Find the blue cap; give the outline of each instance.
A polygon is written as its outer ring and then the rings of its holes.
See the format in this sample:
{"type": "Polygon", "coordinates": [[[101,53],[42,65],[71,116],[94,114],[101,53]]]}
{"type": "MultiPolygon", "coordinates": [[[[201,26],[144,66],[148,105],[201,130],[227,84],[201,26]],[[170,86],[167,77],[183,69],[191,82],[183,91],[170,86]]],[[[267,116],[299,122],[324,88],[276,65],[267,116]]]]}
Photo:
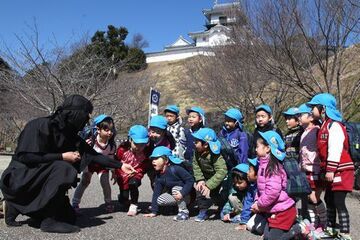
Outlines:
{"type": "Polygon", "coordinates": [[[329,107],[326,107],[325,110],[327,116],[331,119],[335,121],[337,121],[341,122],[343,119],[342,120],[342,115],[337,109],[329,107]]]}
{"type": "Polygon", "coordinates": [[[160,129],[164,129],[163,130],[167,128],[167,121],[165,117],[160,115],[156,115],[151,118],[149,126],[151,127],[155,127],[160,129]]]}
{"type": "Polygon", "coordinates": [[[220,142],[217,138],[215,131],[209,128],[202,128],[197,131],[197,132],[192,134],[193,137],[197,139],[201,140],[208,143],[210,147],[210,150],[215,154],[220,154],[221,147],[221,143],[220,142]]]}
{"type": "Polygon", "coordinates": [[[166,111],[174,113],[178,115],[180,111],[179,107],[178,107],[175,105],[169,105],[165,108],[164,112],[168,112],[166,111]]]}
{"type": "Polygon", "coordinates": [[[234,171],[239,171],[244,173],[247,174],[249,170],[249,165],[244,163],[243,163],[236,165],[232,170],[232,171],[236,170],[234,171]]]}
{"type": "Polygon", "coordinates": [[[315,95],[310,101],[306,103],[306,104],[311,106],[316,105],[330,106],[336,108],[336,100],[334,96],[328,93],[322,93],[315,95]]]}
{"type": "Polygon", "coordinates": [[[151,158],[158,158],[162,156],[167,156],[171,162],[175,164],[179,164],[183,162],[182,160],[172,155],[172,151],[168,148],[164,146],[159,146],[154,149],[150,157],[151,158]]]}
{"type": "Polygon", "coordinates": [[[283,112],[283,115],[291,116],[295,116],[299,114],[299,109],[296,107],[292,107],[287,110],[288,111],[283,112]]]}
{"type": "Polygon", "coordinates": [[[325,111],[327,116],[331,119],[335,121],[342,121],[342,117],[341,113],[336,109],[337,102],[336,104],[336,98],[332,95],[328,93],[322,93],[315,95],[311,100],[311,101],[307,103],[307,105],[312,106],[317,105],[321,105],[325,107],[325,111]]]}
{"type": "Polygon", "coordinates": [[[285,144],[283,140],[279,134],[275,131],[267,131],[265,132],[259,132],[259,133],[261,136],[269,145],[271,149],[271,153],[280,161],[283,161],[286,155],[285,150],[285,144]]]}
{"type": "Polygon", "coordinates": [[[253,168],[254,166],[256,170],[258,167],[258,162],[257,158],[251,158],[253,159],[248,159],[249,164],[253,166],[253,168]]]}
{"type": "Polygon", "coordinates": [[[190,112],[194,112],[198,113],[201,117],[203,122],[203,125],[205,125],[205,112],[202,108],[195,106],[196,107],[191,107],[191,108],[186,110],[186,113],[189,115],[190,112]]]}
{"type": "Polygon", "coordinates": [[[262,104],[255,108],[255,112],[257,112],[261,110],[263,110],[269,114],[272,115],[272,110],[270,106],[266,104],[262,104]]]}
{"type": "Polygon", "coordinates": [[[298,109],[299,114],[304,113],[308,113],[310,114],[311,112],[311,108],[305,103],[301,105],[300,105],[298,109]]]}
{"type": "Polygon", "coordinates": [[[241,112],[237,109],[233,108],[229,109],[223,114],[226,116],[233,119],[239,123],[241,123],[243,120],[243,116],[241,112]]]}
{"type": "Polygon", "coordinates": [[[109,116],[104,114],[102,114],[98,115],[97,117],[95,117],[94,121],[93,121],[95,125],[97,125],[103,121],[105,120],[103,119],[109,118],[113,119],[109,116]]]}
{"type": "Polygon", "coordinates": [[[133,142],[137,144],[148,143],[149,140],[148,135],[148,131],[144,126],[140,125],[133,125],[129,130],[128,136],[133,140],[133,142]]]}

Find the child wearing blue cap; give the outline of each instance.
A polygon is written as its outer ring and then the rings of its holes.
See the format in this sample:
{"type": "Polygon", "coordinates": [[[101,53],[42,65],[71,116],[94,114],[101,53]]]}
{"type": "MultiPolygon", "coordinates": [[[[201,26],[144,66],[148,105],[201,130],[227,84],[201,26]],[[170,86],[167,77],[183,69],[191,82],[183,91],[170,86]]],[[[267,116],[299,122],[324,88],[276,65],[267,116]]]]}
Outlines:
{"type": "Polygon", "coordinates": [[[338,235],[335,230],[336,222],[336,214],[338,214],[339,220],[340,235],[341,239],[351,239],[350,234],[350,220],[348,211],[345,202],[347,193],[352,191],[354,180],[354,165],[349,152],[349,138],[345,127],[342,123],[342,115],[337,109],[335,97],[328,93],[322,93],[314,96],[307,105],[312,108],[312,114],[314,119],[322,121],[321,127],[318,133],[317,143],[320,162],[320,172],[325,175],[326,186],[325,199],[327,210],[327,227],[326,231],[333,236],[338,235]]]}
{"type": "Polygon", "coordinates": [[[326,208],[320,197],[324,187],[322,182],[320,179],[320,160],[318,155],[317,142],[317,137],[320,127],[317,120],[316,122],[313,117],[311,113],[311,108],[306,105],[307,104],[302,104],[299,108],[299,121],[301,126],[304,130],[300,140],[300,151],[299,155],[301,168],[306,174],[306,176],[312,190],[306,201],[308,201],[307,208],[308,213],[310,222],[314,224],[315,228],[319,227],[323,229],[325,228],[327,223],[326,212],[326,208]]]}
{"type": "Polygon", "coordinates": [[[148,135],[148,130],[144,126],[140,125],[134,125],[129,129],[128,136],[128,141],[121,143],[117,150],[117,154],[116,155],[118,160],[124,163],[130,164],[136,171],[134,174],[130,175],[126,173],[120,169],[115,169],[115,179],[119,187],[120,192],[118,196],[118,200],[122,207],[126,208],[129,207],[127,214],[129,216],[134,216],[138,213],[138,208],[139,188],[143,177],[150,165],[150,162],[148,158],[147,149],[149,140],[148,135]]]}
{"type": "Polygon", "coordinates": [[[249,146],[246,132],[243,131],[243,115],[238,109],[232,108],[227,110],[224,114],[225,118],[224,119],[224,125],[222,129],[219,134],[219,137],[225,138],[232,148],[233,154],[228,155],[235,159],[225,159],[229,171],[238,164],[247,162],[248,154],[248,150],[249,146]]]}
{"type": "Polygon", "coordinates": [[[270,106],[266,104],[258,105],[255,109],[255,128],[253,134],[253,141],[251,146],[253,146],[251,150],[249,152],[249,157],[251,158],[255,158],[257,154],[256,153],[255,149],[256,147],[257,139],[261,138],[260,133],[260,132],[264,132],[272,130],[275,131],[282,137],[282,134],[280,129],[276,128],[273,117],[272,116],[272,110],[270,106]]]}
{"type": "Polygon", "coordinates": [[[172,219],[175,221],[184,221],[189,219],[189,212],[187,208],[187,202],[189,199],[189,194],[194,184],[194,179],[192,175],[180,165],[182,160],[172,155],[171,150],[163,146],[159,146],[154,149],[150,157],[152,160],[152,164],[156,172],[155,185],[152,199],[151,210],[152,212],[143,216],[148,217],[156,217],[159,213],[159,206],[178,206],[178,214],[172,219]]]}
{"type": "Polygon", "coordinates": [[[180,109],[175,105],[169,105],[165,108],[164,113],[167,120],[167,130],[171,133],[174,138],[176,143],[175,147],[172,152],[174,156],[176,156],[180,158],[180,159],[184,159],[184,155],[186,147],[186,141],[185,130],[181,125],[182,122],[179,113],[180,113],[180,109]]]}
{"type": "Polygon", "coordinates": [[[220,190],[223,181],[227,173],[227,169],[225,161],[220,153],[221,145],[217,138],[216,133],[211,128],[202,128],[192,135],[195,140],[195,153],[193,161],[193,170],[196,183],[195,187],[197,192],[196,201],[199,209],[199,213],[195,219],[198,222],[204,222],[208,217],[207,211],[214,203],[220,206],[220,210],[224,203],[224,201],[220,195],[220,190]]]}
{"type": "Polygon", "coordinates": [[[156,115],[151,118],[149,125],[149,132],[150,144],[152,148],[154,148],[158,146],[164,146],[169,148],[173,150],[175,147],[175,141],[171,133],[167,131],[167,121],[165,117],[160,115],[156,115]]]}
{"type": "Polygon", "coordinates": [[[257,158],[252,158],[254,159],[248,159],[249,169],[249,171],[247,173],[248,181],[251,183],[255,183],[256,185],[257,179],[258,166],[258,162],[257,158]]]}
{"type": "MultiPolygon", "coordinates": [[[[150,120],[149,127],[149,140],[150,138],[149,146],[149,152],[151,153],[156,147],[160,146],[164,146],[172,150],[175,148],[176,144],[175,140],[171,133],[167,130],[167,119],[163,116],[159,115],[155,115],[157,116],[153,116],[150,120]]],[[[153,168],[149,168],[147,172],[147,174],[151,182],[151,186],[154,187],[155,172],[153,168]]]]}
{"type": "Polygon", "coordinates": [[[235,229],[242,230],[246,230],[246,225],[251,216],[251,207],[254,202],[254,198],[256,193],[256,184],[250,183],[248,180],[247,172],[249,171],[249,165],[242,163],[234,167],[231,171],[233,186],[228,197],[228,200],[224,206],[221,212],[221,220],[225,222],[239,223],[240,225],[235,229]]]}
{"type": "Polygon", "coordinates": [[[194,140],[192,134],[197,132],[197,131],[205,126],[205,112],[202,108],[195,106],[189,109],[185,110],[188,116],[187,122],[190,127],[189,130],[187,127],[185,130],[185,136],[187,140],[186,145],[186,150],[184,154],[184,159],[191,163],[192,163],[193,158],[195,149],[194,140]]]}
{"type": "MultiPolygon", "coordinates": [[[[86,140],[88,144],[92,146],[95,151],[111,158],[115,158],[116,145],[114,140],[115,136],[115,128],[113,120],[110,116],[102,114],[94,118],[94,123],[96,127],[96,131],[90,138],[86,140]]],[[[108,214],[114,211],[114,206],[111,202],[111,189],[109,181],[109,170],[104,168],[97,164],[90,164],[83,172],[80,182],[76,188],[73,197],[72,201],[72,205],[75,211],[79,212],[79,205],[86,188],[89,186],[93,173],[96,172],[99,177],[101,186],[103,190],[105,205],[105,209],[108,214]]]]}
{"type": "Polygon", "coordinates": [[[303,128],[300,125],[298,117],[299,111],[300,110],[296,107],[292,107],[287,110],[287,111],[283,112],[283,115],[286,121],[286,126],[287,124],[288,131],[285,135],[285,150],[288,157],[294,158],[298,161],[299,157],[300,139],[303,132],[303,128]]]}
{"type": "Polygon", "coordinates": [[[259,217],[253,226],[248,226],[250,231],[257,231],[261,234],[262,229],[258,228],[259,223],[263,225],[264,218],[266,222],[264,233],[264,239],[290,239],[301,233],[307,233],[303,223],[294,225],[297,216],[294,200],[286,193],[287,179],[287,175],[281,163],[284,159],[286,155],[284,142],[279,134],[274,131],[268,131],[264,133],[260,132],[261,138],[257,140],[256,150],[259,164],[257,179],[257,195],[255,199],[255,202],[252,207],[252,211],[257,214],[254,218],[259,217]]]}

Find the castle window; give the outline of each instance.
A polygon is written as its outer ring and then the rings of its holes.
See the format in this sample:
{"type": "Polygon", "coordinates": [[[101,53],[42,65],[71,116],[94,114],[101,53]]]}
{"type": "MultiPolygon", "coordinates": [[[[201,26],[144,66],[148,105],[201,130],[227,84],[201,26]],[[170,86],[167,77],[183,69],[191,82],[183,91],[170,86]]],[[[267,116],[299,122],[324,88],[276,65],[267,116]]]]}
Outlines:
{"type": "Polygon", "coordinates": [[[227,17],[225,16],[221,16],[220,18],[219,16],[219,21],[221,25],[226,25],[227,23],[227,17]]]}

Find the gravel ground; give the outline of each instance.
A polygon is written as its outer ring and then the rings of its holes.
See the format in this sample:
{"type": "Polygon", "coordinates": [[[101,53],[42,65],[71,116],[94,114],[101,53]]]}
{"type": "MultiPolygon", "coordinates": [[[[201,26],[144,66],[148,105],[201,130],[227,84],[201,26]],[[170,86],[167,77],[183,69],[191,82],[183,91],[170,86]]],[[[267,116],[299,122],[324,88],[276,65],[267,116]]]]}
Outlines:
{"type": "MultiPolygon", "coordinates": [[[[126,216],[126,212],[121,212],[115,200],[116,212],[107,215],[104,210],[102,191],[97,176],[94,175],[91,183],[84,195],[81,205],[81,216],[78,218],[77,225],[81,227],[81,232],[72,234],[51,234],[42,232],[38,229],[32,228],[26,224],[17,228],[7,228],[2,220],[0,223],[0,239],[57,239],[61,240],[70,239],[101,239],[105,240],[110,239],[189,239],[193,240],[198,239],[240,239],[253,240],[262,238],[245,231],[240,232],[233,229],[236,225],[223,223],[219,220],[209,220],[202,223],[195,222],[193,216],[186,222],[179,223],[172,220],[172,216],[161,216],[151,219],[143,217],[143,213],[139,213],[136,217],[130,217],[126,216]]],[[[347,198],[347,205],[350,213],[351,221],[351,226],[353,239],[360,239],[360,228],[355,226],[360,226],[359,195],[356,193],[347,198]]],[[[145,210],[150,204],[152,191],[146,176],[140,189],[140,207],[145,210]]],[[[5,168],[9,160],[9,157],[0,156],[0,173],[5,168]]],[[[117,186],[112,186],[113,199],[116,199],[118,191],[117,186]]],[[[21,216],[18,220],[26,221],[27,217],[21,216]]],[[[68,193],[72,196],[73,190],[68,193]]]]}

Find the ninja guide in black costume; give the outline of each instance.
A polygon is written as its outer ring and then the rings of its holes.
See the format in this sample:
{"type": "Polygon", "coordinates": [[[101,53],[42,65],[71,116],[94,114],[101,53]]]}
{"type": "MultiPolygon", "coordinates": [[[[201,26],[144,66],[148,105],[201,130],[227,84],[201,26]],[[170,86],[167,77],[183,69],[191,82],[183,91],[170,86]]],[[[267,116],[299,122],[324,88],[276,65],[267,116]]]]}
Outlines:
{"type": "Polygon", "coordinates": [[[77,175],[91,162],[111,168],[121,168],[130,174],[135,171],[131,166],[114,160],[98,153],[86,143],[83,139],[78,136],[78,132],[82,129],[89,120],[93,107],[90,101],[79,95],[71,95],[65,99],[64,103],[59,107],[53,115],[36,119],[29,122],[19,136],[16,150],[8,167],[1,177],[0,186],[5,199],[5,221],[8,226],[17,226],[22,225],[14,220],[20,214],[30,216],[32,221],[38,223],[42,231],[63,233],[76,232],[80,230],[75,224],[76,216],[66,195],[67,190],[77,184],[77,175]]]}

